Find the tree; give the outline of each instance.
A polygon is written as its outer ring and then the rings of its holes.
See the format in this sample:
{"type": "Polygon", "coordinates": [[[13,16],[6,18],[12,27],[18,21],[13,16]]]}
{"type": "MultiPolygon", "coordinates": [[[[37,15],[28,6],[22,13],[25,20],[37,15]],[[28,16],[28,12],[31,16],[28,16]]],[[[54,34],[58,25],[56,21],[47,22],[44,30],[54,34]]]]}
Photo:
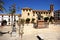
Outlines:
{"type": "MultiPolygon", "coordinates": [[[[6,9],[3,7],[4,3],[2,0],[0,0],[0,1],[0,11],[2,12],[6,9]]],[[[2,19],[3,19],[3,18],[2,17],[2,19]]],[[[1,29],[2,29],[2,28],[1,27],[1,29]]],[[[0,29],[0,31],[1,31],[1,30],[0,29]]]]}
{"type": "Polygon", "coordinates": [[[24,24],[25,20],[24,19],[20,19],[20,17],[18,21],[19,31],[19,36],[21,36],[21,40],[23,35],[24,31],[23,33],[24,24]],[[22,25],[22,26],[21,27],[21,25],[22,25]]]}
{"type": "Polygon", "coordinates": [[[44,20],[46,22],[50,19],[47,17],[45,17],[44,20]]]}
{"type": "Polygon", "coordinates": [[[2,13],[5,8],[3,7],[4,3],[2,0],[0,0],[0,10],[2,13]]]}
{"type": "Polygon", "coordinates": [[[21,23],[24,27],[24,24],[25,20],[23,19],[21,19],[21,23]]]}
{"type": "Polygon", "coordinates": [[[54,17],[51,16],[49,20],[49,22],[53,22],[54,18],[54,17]]]}
{"type": "Polygon", "coordinates": [[[9,6],[9,10],[12,17],[11,16],[12,20],[12,25],[15,24],[15,20],[16,22],[15,18],[16,6],[14,3],[13,6],[12,4],[10,8],[9,6]],[[13,21],[13,15],[14,17],[14,24],[13,21]]]}
{"type": "MultiPolygon", "coordinates": [[[[0,11],[2,12],[6,9],[3,7],[4,3],[2,0],[0,0],[0,1],[0,11]]],[[[2,16],[3,16],[3,15],[2,14],[2,16]]],[[[3,21],[3,18],[2,19],[3,21]]]]}
{"type": "Polygon", "coordinates": [[[35,17],[34,19],[33,17],[31,22],[34,23],[35,17]]]}
{"type": "Polygon", "coordinates": [[[29,23],[30,19],[31,18],[27,18],[26,21],[26,23],[29,23]]]}
{"type": "MultiPolygon", "coordinates": [[[[9,7],[10,12],[12,21],[11,23],[12,27],[12,32],[15,25],[15,18],[16,6],[14,3],[11,7],[9,7]],[[14,19],[14,21],[12,20],[14,19]],[[14,15],[14,18],[13,17],[14,15]]],[[[11,34],[12,34],[12,33],[11,32],[11,34]]]]}

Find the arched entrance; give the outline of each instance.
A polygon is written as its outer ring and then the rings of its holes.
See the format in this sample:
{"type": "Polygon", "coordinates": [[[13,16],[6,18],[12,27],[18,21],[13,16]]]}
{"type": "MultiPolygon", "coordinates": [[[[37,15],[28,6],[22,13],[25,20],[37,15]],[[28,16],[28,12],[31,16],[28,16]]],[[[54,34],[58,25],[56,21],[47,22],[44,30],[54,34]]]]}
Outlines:
{"type": "Polygon", "coordinates": [[[5,20],[4,20],[1,22],[1,26],[3,26],[7,25],[7,21],[5,20]]]}

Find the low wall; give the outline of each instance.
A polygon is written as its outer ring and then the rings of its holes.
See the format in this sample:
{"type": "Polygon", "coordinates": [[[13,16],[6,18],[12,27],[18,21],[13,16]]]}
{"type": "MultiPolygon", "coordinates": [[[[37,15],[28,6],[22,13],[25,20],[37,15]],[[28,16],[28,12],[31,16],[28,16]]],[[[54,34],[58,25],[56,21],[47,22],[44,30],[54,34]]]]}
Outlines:
{"type": "Polygon", "coordinates": [[[42,21],[44,20],[38,20],[38,28],[43,28],[47,27],[47,24],[49,23],[42,21]]]}

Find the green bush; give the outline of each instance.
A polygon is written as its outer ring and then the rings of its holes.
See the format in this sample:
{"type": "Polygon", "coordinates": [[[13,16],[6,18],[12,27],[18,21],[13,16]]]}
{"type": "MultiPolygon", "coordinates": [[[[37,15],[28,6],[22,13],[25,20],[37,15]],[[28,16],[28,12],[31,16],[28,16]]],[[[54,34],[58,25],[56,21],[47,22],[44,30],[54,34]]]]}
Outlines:
{"type": "Polygon", "coordinates": [[[31,24],[32,23],[34,23],[35,18],[32,18],[31,24]]]}
{"type": "Polygon", "coordinates": [[[51,16],[49,20],[49,22],[53,22],[51,21],[54,20],[54,17],[51,16]]]}
{"type": "Polygon", "coordinates": [[[26,21],[24,19],[21,19],[21,24],[22,24],[26,21]]]}
{"type": "Polygon", "coordinates": [[[49,19],[49,17],[45,17],[44,20],[46,23],[49,19]]]}

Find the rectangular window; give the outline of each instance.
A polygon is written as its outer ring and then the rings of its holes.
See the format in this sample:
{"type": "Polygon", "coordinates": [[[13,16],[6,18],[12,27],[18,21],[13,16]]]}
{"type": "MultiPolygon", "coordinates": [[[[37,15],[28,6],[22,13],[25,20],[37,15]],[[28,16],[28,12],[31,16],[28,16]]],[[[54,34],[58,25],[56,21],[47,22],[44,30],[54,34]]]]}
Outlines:
{"type": "Polygon", "coordinates": [[[40,12],[39,13],[40,15],[40,12]]]}
{"type": "Polygon", "coordinates": [[[35,13],[34,11],[33,13],[35,13]]]}
{"type": "Polygon", "coordinates": [[[35,13],[33,13],[33,16],[35,16],[35,13]]]}
{"type": "Polygon", "coordinates": [[[50,12],[49,13],[50,15],[50,12]]]}
{"type": "Polygon", "coordinates": [[[48,14],[48,12],[45,13],[48,14]]]}
{"type": "Polygon", "coordinates": [[[36,13],[37,15],[37,12],[36,13]]]}

